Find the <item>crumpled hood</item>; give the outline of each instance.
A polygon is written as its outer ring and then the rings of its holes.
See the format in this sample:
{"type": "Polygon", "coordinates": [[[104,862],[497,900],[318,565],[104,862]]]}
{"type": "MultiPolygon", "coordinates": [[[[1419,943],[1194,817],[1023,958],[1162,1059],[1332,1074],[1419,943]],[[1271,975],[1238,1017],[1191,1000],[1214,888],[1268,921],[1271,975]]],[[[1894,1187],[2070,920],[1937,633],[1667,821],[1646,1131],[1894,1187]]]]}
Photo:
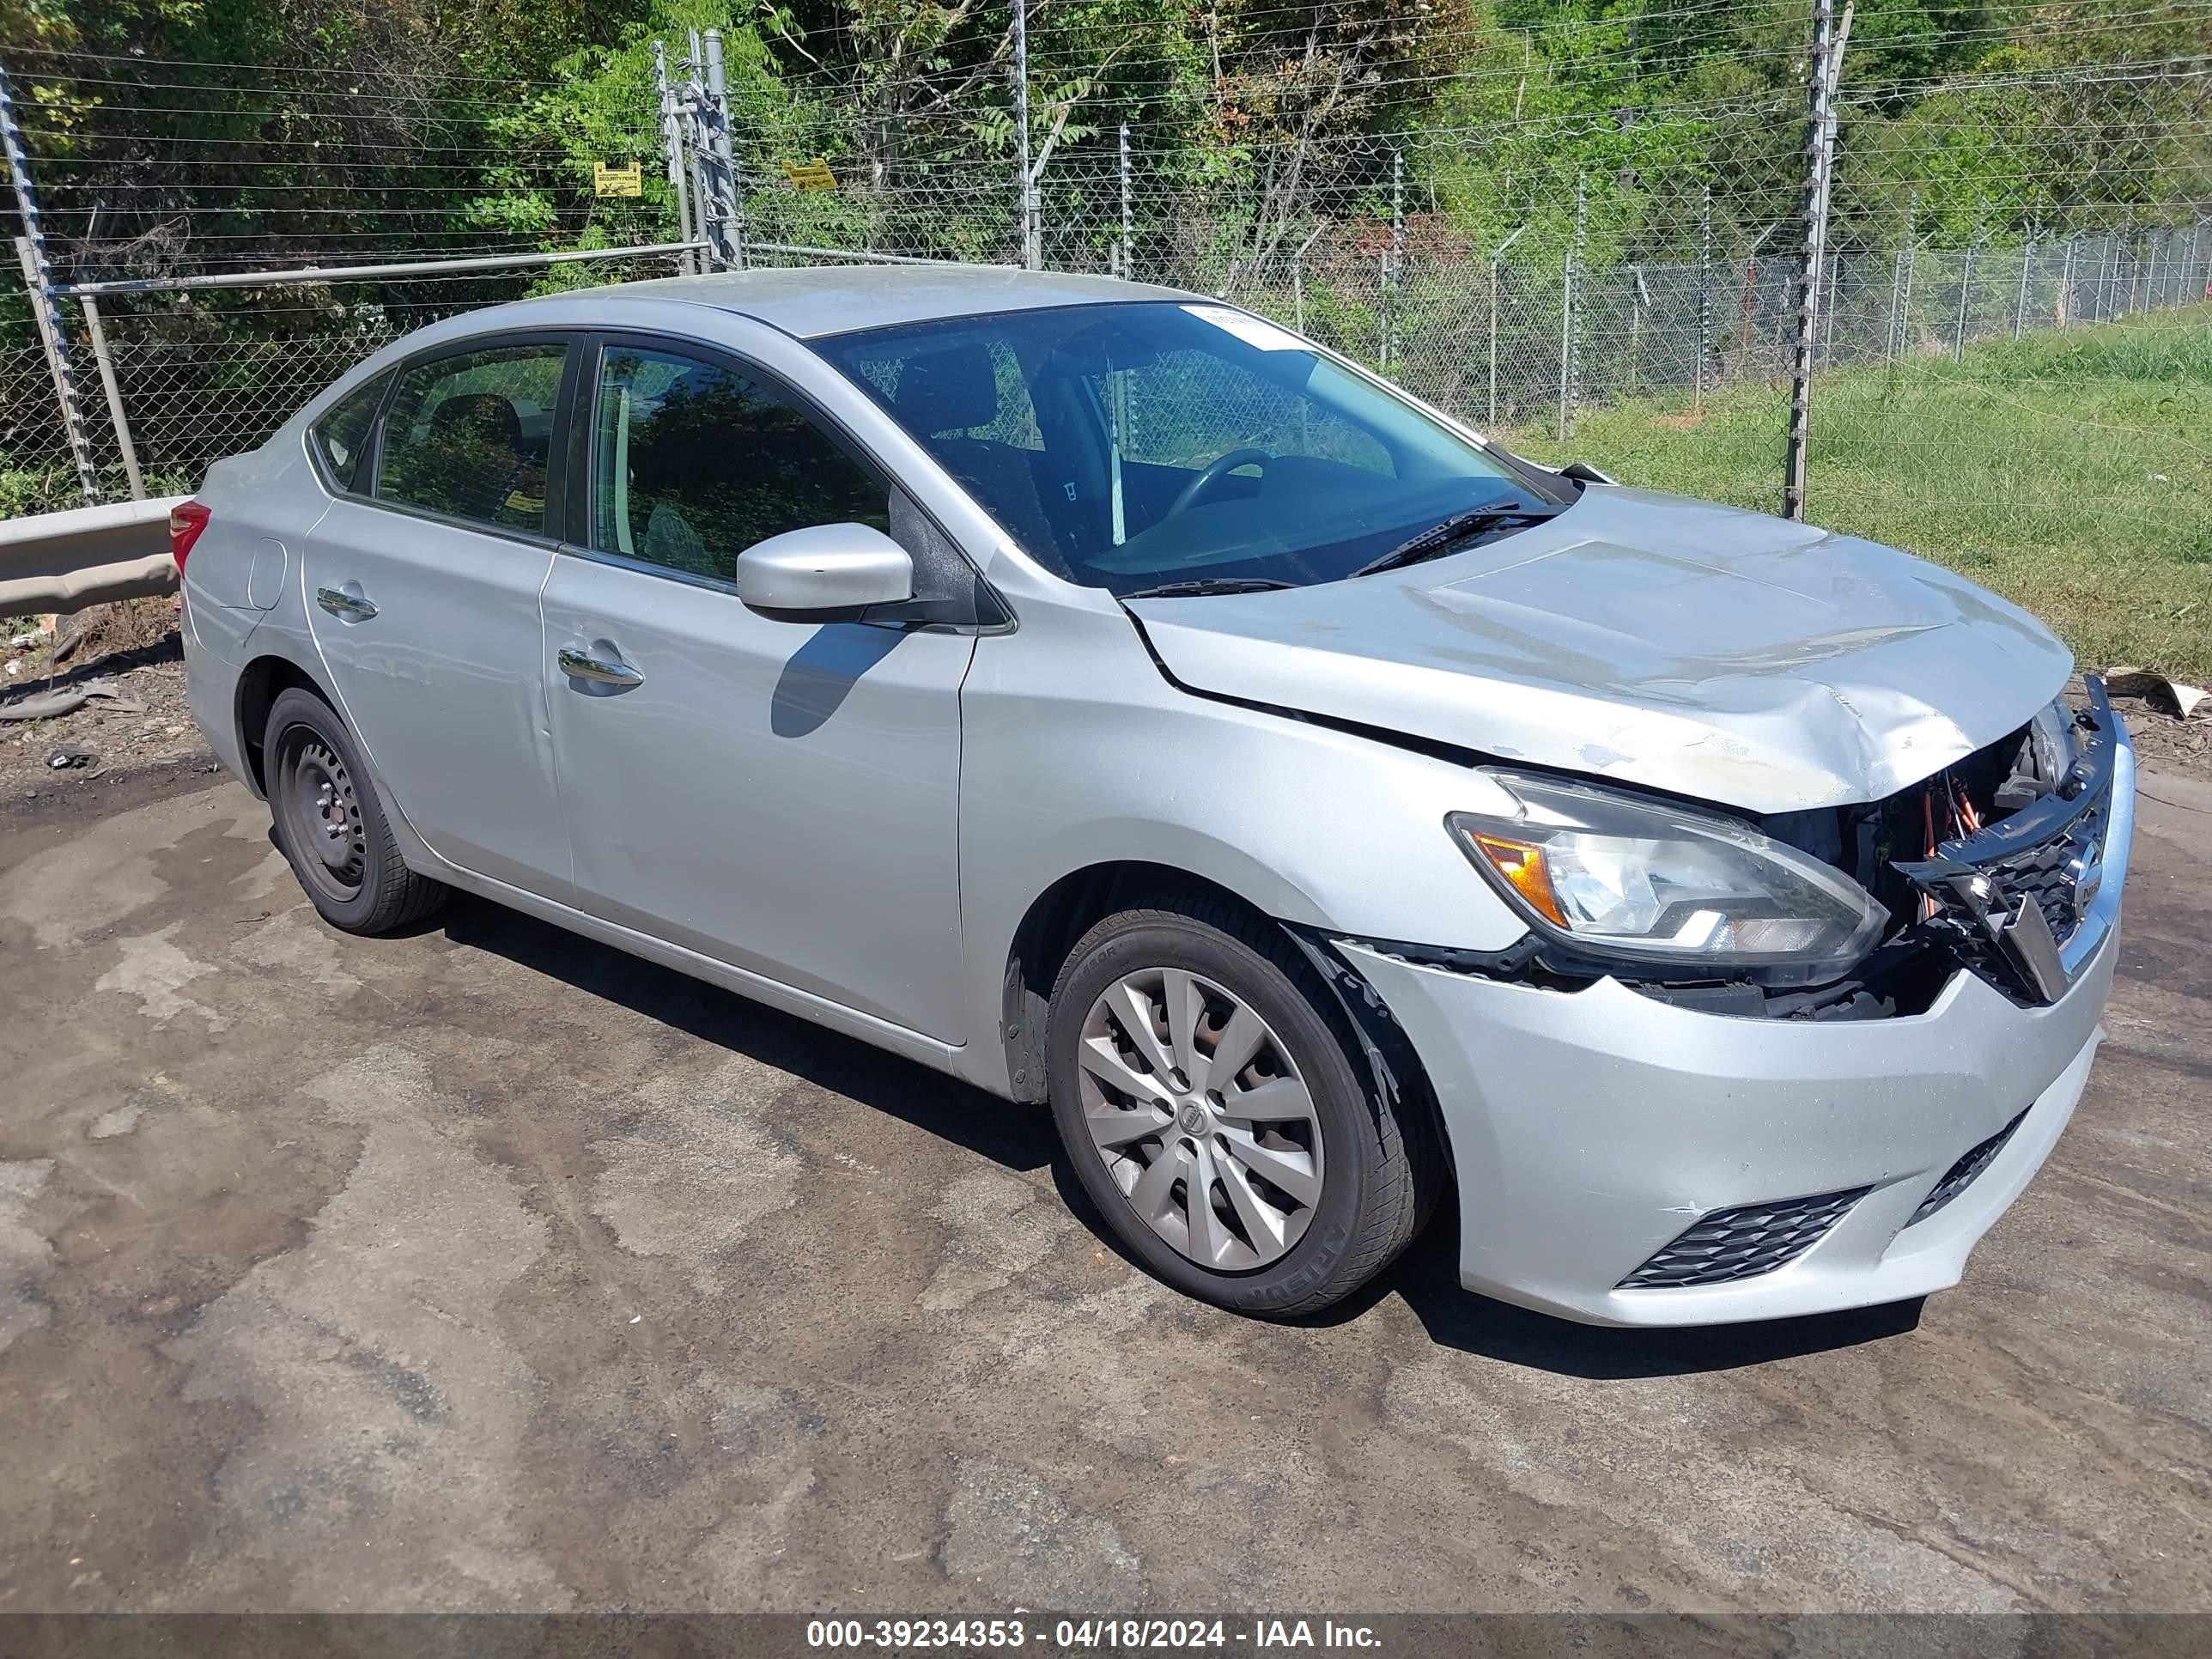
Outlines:
{"type": "Polygon", "coordinates": [[[1371,577],[1289,591],[1128,602],[1169,672],[1193,689],[1449,743],[1499,757],[1620,780],[1762,814],[1880,799],[2018,728],[2061,689],[2072,665],[2069,651],[2033,617],[1966,580],[1890,548],[1755,514],[1652,492],[1595,486],[1551,521],[1466,552],[1371,577]]]}

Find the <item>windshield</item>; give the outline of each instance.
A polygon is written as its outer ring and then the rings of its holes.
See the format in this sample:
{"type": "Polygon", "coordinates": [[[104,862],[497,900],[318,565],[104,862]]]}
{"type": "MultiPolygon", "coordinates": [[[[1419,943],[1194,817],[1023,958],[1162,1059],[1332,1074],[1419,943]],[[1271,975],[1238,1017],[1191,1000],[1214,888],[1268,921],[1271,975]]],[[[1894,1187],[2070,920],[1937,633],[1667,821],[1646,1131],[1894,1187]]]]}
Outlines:
{"type": "MultiPolygon", "coordinates": [[[[1549,514],[1565,496],[1534,471],[1475,445],[1283,330],[1227,307],[1198,302],[1130,302],[1044,309],[906,325],[817,340],[815,349],[867,391],[1038,561],[1066,579],[1129,596],[1173,586],[1182,592],[1328,582],[1431,551],[1407,543],[1475,513],[1549,514]]],[[[1530,521],[1519,518],[1469,526],[1468,533],[1505,533],[1530,521]]],[[[1452,542],[1449,527],[1429,541],[1452,542]]]]}

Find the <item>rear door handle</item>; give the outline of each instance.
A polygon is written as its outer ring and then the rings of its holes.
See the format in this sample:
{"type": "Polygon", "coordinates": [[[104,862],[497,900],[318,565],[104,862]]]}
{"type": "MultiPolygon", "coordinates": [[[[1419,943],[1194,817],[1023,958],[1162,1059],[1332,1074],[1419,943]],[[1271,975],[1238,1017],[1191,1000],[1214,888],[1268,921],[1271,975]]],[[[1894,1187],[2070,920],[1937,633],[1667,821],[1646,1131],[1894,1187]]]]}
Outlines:
{"type": "Polygon", "coordinates": [[[641,672],[622,661],[598,658],[572,647],[564,647],[558,652],[556,660],[561,672],[573,679],[623,687],[634,687],[642,684],[644,678],[641,672]]]}
{"type": "Polygon", "coordinates": [[[378,615],[378,607],[364,595],[357,582],[349,581],[337,587],[319,587],[316,594],[317,604],[330,614],[347,622],[366,621],[378,615]]]}

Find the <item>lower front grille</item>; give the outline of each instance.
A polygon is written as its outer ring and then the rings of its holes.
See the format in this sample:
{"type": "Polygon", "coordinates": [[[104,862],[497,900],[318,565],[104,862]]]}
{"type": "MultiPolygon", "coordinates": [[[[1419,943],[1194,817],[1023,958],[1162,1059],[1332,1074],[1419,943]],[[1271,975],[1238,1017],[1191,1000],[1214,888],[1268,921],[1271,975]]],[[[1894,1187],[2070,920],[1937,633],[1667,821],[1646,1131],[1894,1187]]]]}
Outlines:
{"type": "Polygon", "coordinates": [[[1982,1174],[2007,1144],[2027,1115],[2024,1110],[1993,1135],[1967,1151],[1948,1170],[1922,1201],[1906,1224],[1908,1227],[1926,1219],[1940,1211],[1982,1174]]]}
{"type": "Polygon", "coordinates": [[[1871,1188],[1863,1188],[1713,1212],[1701,1218],[1620,1282],[1619,1288],[1681,1288],[1726,1283],[1769,1273],[1802,1255],[1826,1234],[1871,1188]]]}

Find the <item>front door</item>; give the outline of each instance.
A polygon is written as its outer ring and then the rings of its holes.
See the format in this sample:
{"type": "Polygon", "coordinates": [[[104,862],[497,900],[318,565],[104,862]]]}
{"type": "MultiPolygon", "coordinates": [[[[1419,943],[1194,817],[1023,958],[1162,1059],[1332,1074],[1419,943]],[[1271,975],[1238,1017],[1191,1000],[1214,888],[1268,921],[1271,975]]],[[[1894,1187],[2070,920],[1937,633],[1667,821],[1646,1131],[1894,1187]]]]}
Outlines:
{"type": "Polygon", "coordinates": [[[766,537],[814,524],[866,521],[898,535],[890,488],[766,377],[709,355],[611,343],[599,350],[578,399],[578,419],[589,419],[586,533],[557,559],[543,597],[550,721],[580,906],[600,916],[946,1042],[961,1041],[956,1012],[960,945],[956,834],[960,746],[958,692],[975,645],[971,635],[859,624],[774,622],[747,610],[733,592],[736,555],[766,537]]]}
{"type": "Polygon", "coordinates": [[[568,852],[545,727],[539,593],[555,556],[545,521],[547,472],[568,343],[543,339],[468,348],[403,368],[386,408],[368,496],[342,495],[309,539],[303,561],[308,617],[344,714],[404,818],[435,853],[463,868],[565,902],[571,898],[568,852]]]}

